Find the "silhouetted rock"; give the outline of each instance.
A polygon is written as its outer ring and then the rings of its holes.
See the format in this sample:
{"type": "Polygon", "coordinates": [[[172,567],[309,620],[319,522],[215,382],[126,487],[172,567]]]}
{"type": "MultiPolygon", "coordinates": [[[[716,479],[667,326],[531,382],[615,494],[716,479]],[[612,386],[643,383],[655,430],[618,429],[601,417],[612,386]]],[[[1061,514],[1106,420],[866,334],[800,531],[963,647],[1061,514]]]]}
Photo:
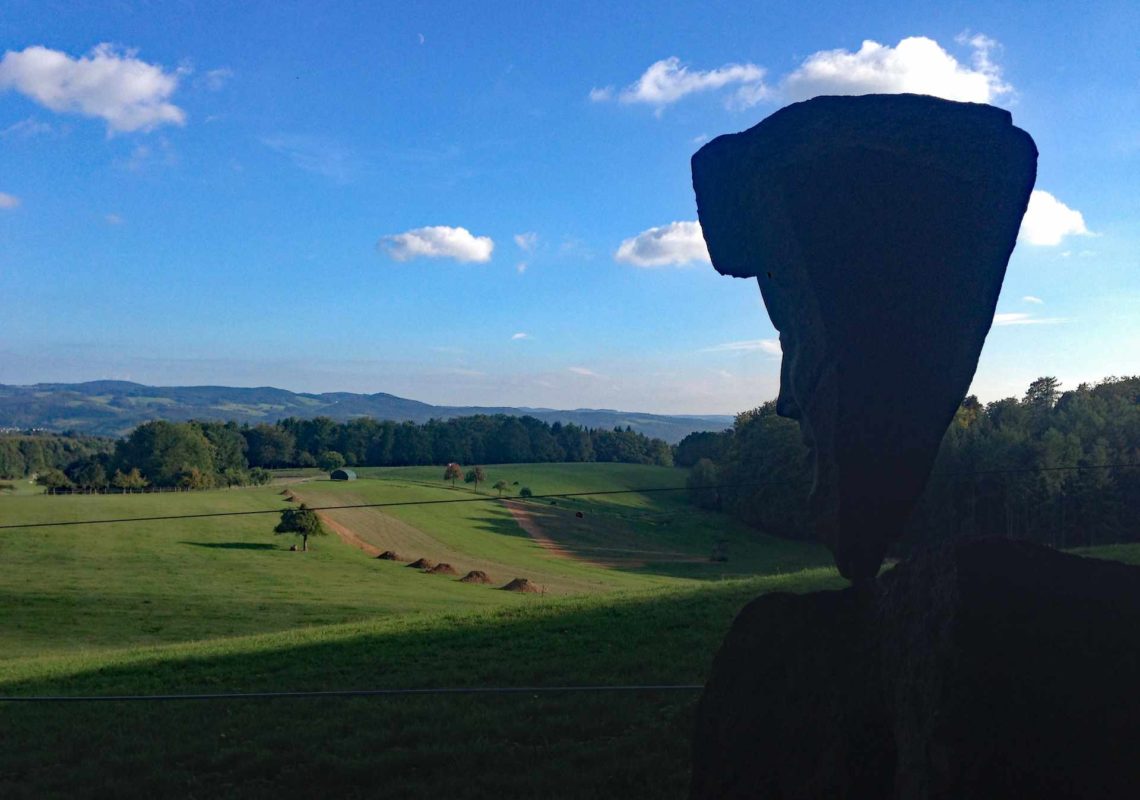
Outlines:
{"type": "Polygon", "coordinates": [[[888,546],[897,539],[926,480],[944,432],[970,385],[1035,177],[1037,149],[1028,134],[1013,126],[1008,112],[986,105],[959,103],[919,95],[871,95],[859,97],[820,97],[783,108],[745,132],[715,138],[694,155],[691,168],[699,215],[713,265],[721,274],[756,278],[784,351],[777,413],[797,419],[816,463],[811,515],[820,538],[832,549],[842,575],[859,583],[875,576],[888,546]]]}
{"type": "Polygon", "coordinates": [[[850,590],[802,595],[772,594],[757,598],[740,613],[717,656],[697,713],[692,790],[693,798],[864,798],[994,800],[1001,798],[1132,798],[1140,784],[1140,708],[1140,568],[1065,554],[1027,543],[993,540],[950,545],[899,565],[880,578],[877,592],[850,590]]]}

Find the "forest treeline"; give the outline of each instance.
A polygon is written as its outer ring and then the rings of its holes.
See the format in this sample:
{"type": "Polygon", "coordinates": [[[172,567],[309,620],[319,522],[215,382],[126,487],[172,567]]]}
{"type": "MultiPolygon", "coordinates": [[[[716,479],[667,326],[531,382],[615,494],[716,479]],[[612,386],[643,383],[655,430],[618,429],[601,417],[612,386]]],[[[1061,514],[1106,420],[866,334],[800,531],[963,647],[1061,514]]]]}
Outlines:
{"type": "MultiPolygon", "coordinates": [[[[1140,377],[1112,378],[1064,392],[1053,377],[1034,380],[1022,398],[1009,398],[983,405],[972,395],[963,402],[945,436],[930,481],[910,521],[904,544],[980,535],[1027,539],[1063,548],[1140,539],[1140,468],[1119,465],[1140,464],[1140,377]]],[[[718,507],[753,526],[787,538],[810,539],[806,502],[812,479],[807,453],[795,422],[776,416],[773,402],[737,416],[733,429],[720,433],[694,433],[677,445],[675,463],[693,467],[689,479],[693,501],[705,507],[718,507]],[[717,486],[735,487],[712,490],[700,487],[717,486]]]]}
{"type": "Polygon", "coordinates": [[[0,433],[0,479],[13,479],[44,472],[50,469],[62,470],[71,464],[86,457],[112,453],[115,443],[109,438],[63,434],[33,433],[0,433]]]}
{"type": "Polygon", "coordinates": [[[271,468],[318,467],[327,471],[343,466],[394,466],[544,462],[583,462],[596,461],[672,465],[672,449],[664,440],[650,438],[629,429],[593,430],[570,424],[549,424],[531,417],[477,415],[421,424],[357,419],[342,424],[326,417],[305,420],[290,418],[273,425],[240,425],[236,423],[151,421],[142,425],[104,451],[83,454],[61,468],[39,470],[39,481],[50,488],[141,489],[147,486],[175,486],[194,489],[265,483],[271,468]]]}

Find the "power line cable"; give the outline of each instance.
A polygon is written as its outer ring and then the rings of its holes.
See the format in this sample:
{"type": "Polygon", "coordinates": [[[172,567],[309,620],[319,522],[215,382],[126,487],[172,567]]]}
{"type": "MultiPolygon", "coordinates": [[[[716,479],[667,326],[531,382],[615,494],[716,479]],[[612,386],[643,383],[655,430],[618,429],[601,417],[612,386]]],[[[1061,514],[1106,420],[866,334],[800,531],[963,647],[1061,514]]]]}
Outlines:
{"type": "MultiPolygon", "coordinates": [[[[308,507],[314,511],[348,510],[366,508],[382,508],[498,501],[507,499],[516,500],[537,500],[629,494],[646,494],[650,493],[716,489],[754,488],[792,484],[796,481],[772,481],[737,484],[723,484],[706,486],[658,487],[618,490],[603,490],[533,495],[528,498],[506,498],[492,495],[463,498],[406,501],[320,506],[308,507]]],[[[207,512],[191,514],[88,520],[74,520],[0,525],[0,530],[57,527],[84,525],[164,521],[188,519],[243,516],[281,513],[281,509],[260,509],[243,511],[207,512]]],[[[933,472],[931,476],[947,477],[998,474],[1012,474],[1100,469],[1140,468],[1140,464],[1124,463],[1118,464],[1002,469],[952,472],[933,472]]]]}
{"type": "Polygon", "coordinates": [[[336,698],[410,696],[534,694],[573,693],[669,692],[698,691],[705,689],[703,684],[645,684],[641,685],[534,686],[514,687],[447,687],[314,691],[285,691],[179,694],[132,695],[88,695],[80,696],[58,695],[0,695],[0,703],[80,703],[103,702],[149,702],[294,699],[317,698],[321,699],[336,698]]]}

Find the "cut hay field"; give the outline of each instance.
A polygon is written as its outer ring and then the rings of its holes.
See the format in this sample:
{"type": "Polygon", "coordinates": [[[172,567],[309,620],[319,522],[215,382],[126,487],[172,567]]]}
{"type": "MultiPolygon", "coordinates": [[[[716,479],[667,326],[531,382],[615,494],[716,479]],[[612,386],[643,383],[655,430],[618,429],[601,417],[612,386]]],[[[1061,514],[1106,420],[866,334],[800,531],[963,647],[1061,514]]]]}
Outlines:
{"type": "MultiPolygon", "coordinates": [[[[841,585],[820,548],[760,537],[717,514],[692,511],[678,494],[649,492],[506,505],[498,500],[321,512],[360,545],[451,562],[459,572],[482,568],[496,580],[489,586],[471,585],[374,558],[336,535],[312,540],[310,553],[288,552],[293,539],[271,533],[289,491],[314,506],[476,498],[469,487],[445,487],[439,469],[360,470],[362,480],[341,484],[317,479],[259,488],[182,494],[115,496],[0,495],[0,524],[234,512],[235,516],[0,530],[0,696],[81,695],[361,689],[448,686],[527,686],[702,683],[719,640],[741,605],[764,591],[803,591],[841,585]],[[546,593],[520,594],[495,589],[513,577],[527,577],[546,593]],[[717,536],[727,541],[727,564],[706,561],[717,536]]],[[[682,797],[688,776],[689,725],[696,693],[545,694],[143,703],[0,704],[0,797],[518,797],[682,797]]],[[[683,470],[619,465],[514,465],[487,468],[488,478],[530,487],[535,494],[679,486],[683,470]]]]}

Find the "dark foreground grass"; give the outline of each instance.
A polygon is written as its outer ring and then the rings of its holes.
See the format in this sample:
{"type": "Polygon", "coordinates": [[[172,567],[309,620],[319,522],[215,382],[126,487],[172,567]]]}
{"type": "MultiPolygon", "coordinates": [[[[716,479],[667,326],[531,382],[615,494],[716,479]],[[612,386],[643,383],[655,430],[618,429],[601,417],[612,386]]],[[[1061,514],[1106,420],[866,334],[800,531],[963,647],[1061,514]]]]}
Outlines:
{"type": "MultiPolygon", "coordinates": [[[[697,694],[644,694],[443,696],[390,698],[261,700],[135,704],[0,704],[0,797],[308,797],[312,796],[427,797],[679,797],[685,794],[689,768],[689,728],[697,694]]],[[[388,687],[702,683],[716,648],[735,614],[746,601],[765,590],[803,591],[839,585],[833,570],[814,570],[791,575],[736,581],[647,595],[548,600],[482,613],[311,628],[297,632],[97,655],[87,658],[20,662],[0,678],[0,693],[22,695],[384,688],[388,687]]]]}

